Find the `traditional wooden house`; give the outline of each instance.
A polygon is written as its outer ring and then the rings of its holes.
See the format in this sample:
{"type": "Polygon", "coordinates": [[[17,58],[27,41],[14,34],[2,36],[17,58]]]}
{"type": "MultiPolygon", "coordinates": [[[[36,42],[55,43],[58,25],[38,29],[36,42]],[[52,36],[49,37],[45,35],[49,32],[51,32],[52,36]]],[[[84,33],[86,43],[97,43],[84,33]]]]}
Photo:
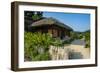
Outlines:
{"type": "Polygon", "coordinates": [[[72,28],[68,26],[63,23],[62,23],[59,21],[55,19],[50,17],[51,18],[45,18],[32,23],[32,24],[29,25],[29,30],[30,28],[32,32],[38,32],[45,33],[49,33],[53,36],[51,37],[57,38],[61,38],[62,39],[66,37],[66,36],[69,37],[70,37],[70,32],[74,30],[72,28]]]}

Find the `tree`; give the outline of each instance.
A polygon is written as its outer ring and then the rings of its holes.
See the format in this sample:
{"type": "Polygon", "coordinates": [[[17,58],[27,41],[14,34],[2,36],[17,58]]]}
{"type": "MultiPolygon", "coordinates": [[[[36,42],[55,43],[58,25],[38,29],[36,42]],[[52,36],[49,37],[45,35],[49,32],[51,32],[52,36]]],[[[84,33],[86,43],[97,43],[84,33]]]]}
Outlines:
{"type": "Polygon", "coordinates": [[[50,34],[47,33],[46,35],[45,33],[43,34],[38,32],[34,33],[29,32],[25,32],[24,36],[25,34],[24,39],[25,41],[24,42],[25,46],[24,44],[25,52],[25,58],[28,60],[34,60],[32,61],[37,60],[49,60],[50,58],[48,51],[50,44],[51,46],[52,40],[52,36],[51,38],[50,34]]]}
{"type": "Polygon", "coordinates": [[[86,45],[85,46],[86,48],[90,47],[90,31],[87,31],[84,33],[85,37],[86,45]]]}
{"type": "Polygon", "coordinates": [[[35,21],[41,19],[43,16],[43,12],[35,11],[25,11],[24,15],[26,19],[30,19],[35,21]]]}
{"type": "Polygon", "coordinates": [[[71,34],[71,39],[75,40],[73,39],[79,39],[79,37],[78,33],[74,32],[69,33],[71,34]]]}
{"type": "Polygon", "coordinates": [[[36,12],[32,15],[32,19],[35,21],[41,19],[43,16],[43,12],[36,12]]]}

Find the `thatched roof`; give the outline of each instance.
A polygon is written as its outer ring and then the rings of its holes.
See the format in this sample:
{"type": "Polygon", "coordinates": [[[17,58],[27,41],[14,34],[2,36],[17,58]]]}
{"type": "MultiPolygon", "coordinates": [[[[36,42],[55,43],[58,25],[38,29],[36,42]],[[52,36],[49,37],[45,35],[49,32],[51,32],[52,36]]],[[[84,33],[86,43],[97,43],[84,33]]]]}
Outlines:
{"type": "Polygon", "coordinates": [[[68,26],[63,23],[62,23],[59,21],[55,19],[50,17],[51,18],[45,18],[38,21],[32,23],[30,26],[33,27],[46,25],[57,25],[64,28],[68,30],[74,30],[72,28],[68,26]]]}

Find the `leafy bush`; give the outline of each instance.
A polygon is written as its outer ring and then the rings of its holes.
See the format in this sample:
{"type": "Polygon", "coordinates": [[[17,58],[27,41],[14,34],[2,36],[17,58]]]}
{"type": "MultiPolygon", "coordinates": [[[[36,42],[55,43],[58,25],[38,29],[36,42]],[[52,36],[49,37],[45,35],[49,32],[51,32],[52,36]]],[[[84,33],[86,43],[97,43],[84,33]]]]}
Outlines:
{"type": "Polygon", "coordinates": [[[52,40],[52,36],[51,38],[50,34],[46,33],[48,34],[43,34],[38,32],[34,33],[30,32],[25,32],[24,35],[24,42],[25,54],[25,58],[29,60],[44,60],[42,59],[46,60],[51,58],[47,57],[50,55],[47,53],[46,52],[48,51],[50,44],[51,46],[52,40]]]}
{"type": "Polygon", "coordinates": [[[62,46],[62,40],[58,38],[52,38],[52,45],[55,46],[62,46]]]}
{"type": "Polygon", "coordinates": [[[38,54],[38,55],[34,57],[33,61],[35,61],[40,60],[38,61],[47,60],[51,60],[51,58],[48,52],[42,54],[38,54]]]}

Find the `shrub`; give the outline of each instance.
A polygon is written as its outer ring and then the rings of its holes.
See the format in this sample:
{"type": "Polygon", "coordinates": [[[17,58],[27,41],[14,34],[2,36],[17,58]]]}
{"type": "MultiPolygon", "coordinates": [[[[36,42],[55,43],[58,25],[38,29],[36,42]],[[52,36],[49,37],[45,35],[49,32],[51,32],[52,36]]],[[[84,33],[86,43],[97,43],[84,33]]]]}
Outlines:
{"type": "Polygon", "coordinates": [[[44,60],[51,59],[47,56],[50,54],[45,53],[48,51],[50,44],[51,46],[52,40],[52,36],[51,38],[50,34],[46,33],[48,34],[43,34],[38,32],[34,33],[30,32],[25,32],[24,35],[24,42],[25,56],[26,60],[28,58],[30,60],[44,60]]]}

